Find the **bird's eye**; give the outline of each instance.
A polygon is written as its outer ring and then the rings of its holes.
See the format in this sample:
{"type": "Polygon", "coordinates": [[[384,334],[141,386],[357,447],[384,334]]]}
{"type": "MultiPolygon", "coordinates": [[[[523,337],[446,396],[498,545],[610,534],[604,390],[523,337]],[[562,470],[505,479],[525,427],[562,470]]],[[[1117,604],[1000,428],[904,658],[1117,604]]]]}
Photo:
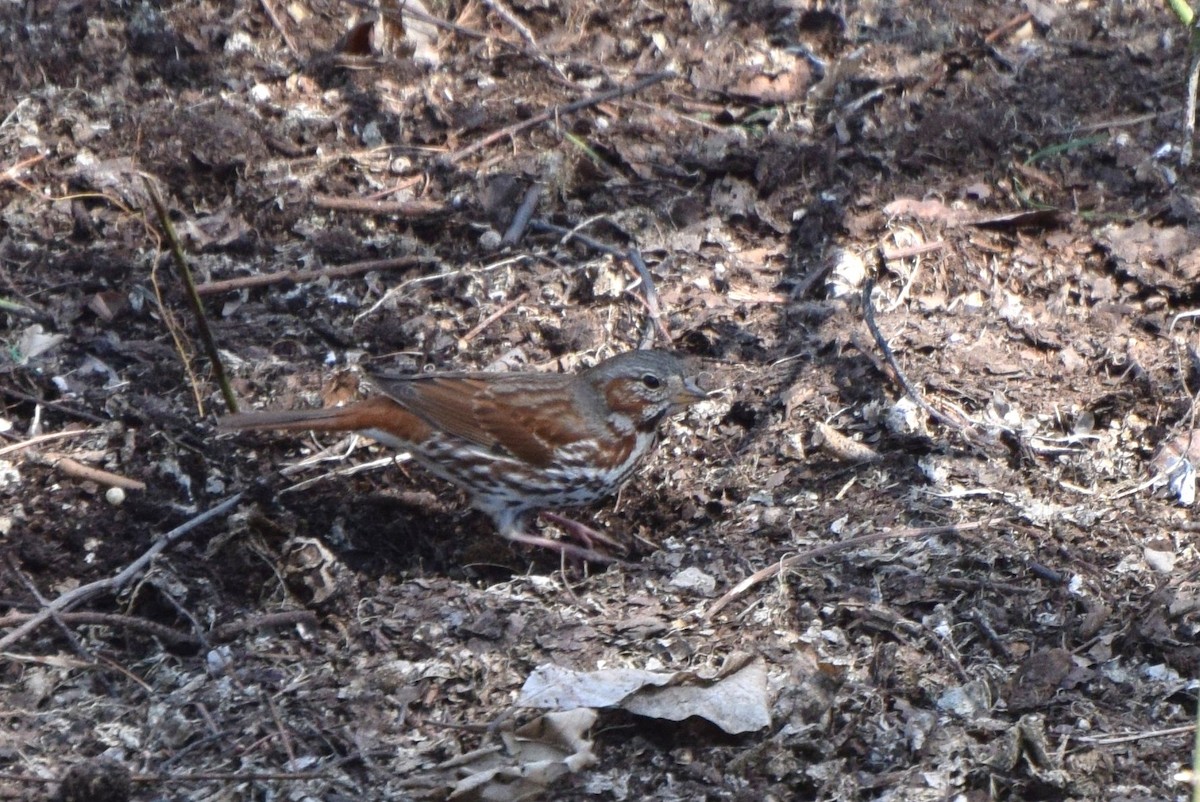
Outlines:
{"type": "Polygon", "coordinates": [[[661,380],[654,374],[647,373],[643,375],[641,380],[644,386],[652,390],[660,388],[662,384],[661,380]]]}

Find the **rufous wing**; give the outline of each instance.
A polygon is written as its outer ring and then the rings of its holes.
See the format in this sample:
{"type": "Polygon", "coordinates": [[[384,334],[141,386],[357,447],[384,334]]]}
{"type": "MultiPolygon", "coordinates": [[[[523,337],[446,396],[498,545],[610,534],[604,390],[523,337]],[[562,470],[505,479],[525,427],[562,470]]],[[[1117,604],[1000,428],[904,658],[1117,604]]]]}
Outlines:
{"type": "Polygon", "coordinates": [[[372,382],[395,401],[439,430],[497,454],[507,454],[531,465],[543,467],[554,461],[556,449],[596,434],[580,423],[578,411],[574,408],[573,377],[559,374],[518,375],[461,374],[457,375],[400,377],[372,376],[372,382]]]}

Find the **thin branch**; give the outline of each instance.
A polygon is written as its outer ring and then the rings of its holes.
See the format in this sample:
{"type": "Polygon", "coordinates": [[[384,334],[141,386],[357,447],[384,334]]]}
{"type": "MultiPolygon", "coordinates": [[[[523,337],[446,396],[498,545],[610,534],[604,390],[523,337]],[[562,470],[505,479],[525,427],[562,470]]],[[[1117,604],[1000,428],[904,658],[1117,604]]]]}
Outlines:
{"type": "Polygon", "coordinates": [[[237,401],[227,377],[224,366],[212,335],[192,274],[181,245],[155,182],[144,176],[143,181],[148,195],[154,207],[161,226],[170,245],[171,252],[182,281],[195,318],[200,337],[210,361],[213,372],[230,413],[235,415],[238,411],[237,401]]]}
{"type": "MultiPolygon", "coordinates": [[[[155,637],[174,648],[198,648],[203,645],[201,639],[194,634],[180,631],[159,623],[135,616],[111,613],[89,612],[61,612],[53,616],[64,624],[72,626],[104,626],[118,630],[140,631],[155,637]]],[[[232,641],[243,633],[302,624],[314,627],[317,623],[317,614],[307,610],[297,610],[253,616],[214,627],[209,634],[209,640],[214,643],[224,643],[232,641]]],[[[35,617],[38,613],[9,613],[0,617],[0,626],[13,626],[24,623],[35,617]]]]}
{"type": "Polygon", "coordinates": [[[718,599],[703,615],[704,620],[710,620],[732,602],[757,585],[780,574],[784,571],[812,560],[864,546],[893,539],[909,539],[958,533],[983,528],[1002,522],[1001,517],[959,524],[916,528],[902,528],[853,538],[839,542],[817,547],[777,562],[751,575],[718,599]]]}
{"type": "Polygon", "coordinates": [[[458,340],[458,348],[465,349],[473,339],[481,333],[487,327],[519,304],[525,301],[528,296],[528,291],[521,294],[517,297],[507,302],[494,312],[490,314],[481,321],[458,340]]]}
{"type": "MultiPolygon", "coordinates": [[[[609,255],[630,265],[638,276],[642,291],[641,297],[648,314],[647,328],[654,326],[668,344],[671,340],[671,336],[661,318],[661,313],[653,278],[639,250],[635,248],[625,251],[601,242],[574,229],[568,229],[540,219],[536,219],[530,222],[530,228],[535,231],[552,233],[561,237],[563,243],[574,240],[595,251],[609,255]]],[[[649,330],[642,340],[652,340],[653,330],[649,330]]]]}
{"type": "Polygon", "coordinates": [[[618,87],[600,92],[583,99],[560,106],[554,106],[524,121],[508,126],[485,136],[481,139],[441,158],[445,164],[453,165],[480,150],[498,141],[559,117],[627,95],[637,93],[648,87],[677,76],[674,72],[666,71],[651,75],[626,87],[618,87]]]}
{"type": "Polygon", "coordinates": [[[301,57],[301,52],[293,39],[284,26],[271,4],[270,0],[260,0],[261,5],[273,26],[274,26],[281,36],[289,50],[297,57],[301,57]]]}
{"type": "Polygon", "coordinates": [[[91,481],[110,487],[117,487],[127,490],[145,490],[147,486],[144,482],[83,464],[72,458],[62,454],[52,453],[40,454],[34,452],[29,455],[31,459],[59,471],[68,476],[87,481],[91,481]]]}
{"type": "Polygon", "coordinates": [[[319,208],[340,211],[349,211],[373,214],[393,215],[409,218],[422,218],[449,213],[454,210],[446,204],[430,201],[387,201],[363,198],[349,198],[321,195],[314,195],[311,202],[319,208]]]}
{"type": "Polygon", "coordinates": [[[4,651],[33,631],[55,614],[67,611],[89,599],[107,592],[114,592],[123,587],[137,575],[160,553],[202,525],[226,513],[240,501],[242,494],[238,493],[205,512],[180,525],[160,538],[144,553],[116,575],[80,586],[64,593],[35,615],[0,639],[0,652],[4,651]]]}
{"type": "MultiPolygon", "coordinates": [[[[891,369],[897,382],[908,396],[923,410],[935,420],[951,429],[960,430],[964,428],[964,423],[954,419],[931,406],[911,383],[899,364],[892,350],[885,339],[874,318],[874,310],[871,295],[875,285],[874,276],[870,274],[864,283],[862,295],[862,308],[864,320],[884,358],[891,369]]],[[[884,255],[882,249],[878,250],[878,257],[881,269],[884,263],[884,255]]]]}
{"type": "Polygon", "coordinates": [[[529,226],[533,214],[536,209],[541,197],[542,189],[539,184],[534,184],[526,192],[508,227],[501,240],[501,246],[508,247],[515,245],[522,239],[529,226]]]}
{"type": "Polygon", "coordinates": [[[319,280],[324,277],[333,278],[343,278],[373,271],[395,270],[414,266],[430,260],[424,257],[410,256],[364,261],[315,270],[286,270],[273,273],[242,277],[206,283],[197,286],[197,293],[202,296],[215,295],[247,288],[253,288],[291,281],[297,283],[319,280]]]}
{"type": "Polygon", "coordinates": [[[39,435],[17,443],[0,448],[0,457],[53,440],[96,433],[96,429],[73,429],[39,435]]]}
{"type": "Polygon", "coordinates": [[[23,305],[0,296],[0,312],[48,325],[54,325],[53,317],[43,312],[23,305]]]}

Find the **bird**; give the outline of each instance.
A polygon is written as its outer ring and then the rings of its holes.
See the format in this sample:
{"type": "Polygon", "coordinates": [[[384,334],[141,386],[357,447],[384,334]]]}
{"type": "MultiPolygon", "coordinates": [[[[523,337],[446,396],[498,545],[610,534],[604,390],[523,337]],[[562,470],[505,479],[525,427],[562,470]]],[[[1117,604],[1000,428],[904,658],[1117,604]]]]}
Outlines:
{"type": "Polygon", "coordinates": [[[617,491],[656,445],[663,420],[708,397],[677,355],[664,350],[638,350],[618,354],[575,374],[536,372],[439,372],[410,374],[373,373],[367,378],[378,394],[345,406],[311,410],[268,410],[227,415],[218,420],[218,430],[349,431],[361,433],[389,447],[408,452],[430,473],[464,490],[472,506],[489,517],[500,535],[513,542],[550,549],[566,557],[595,562],[614,562],[614,557],[594,547],[593,539],[618,547],[613,540],[583,524],[550,512],[555,508],[580,506],[595,502],[617,491]],[[578,545],[538,534],[531,527],[539,514],[582,542],[578,545]]]}

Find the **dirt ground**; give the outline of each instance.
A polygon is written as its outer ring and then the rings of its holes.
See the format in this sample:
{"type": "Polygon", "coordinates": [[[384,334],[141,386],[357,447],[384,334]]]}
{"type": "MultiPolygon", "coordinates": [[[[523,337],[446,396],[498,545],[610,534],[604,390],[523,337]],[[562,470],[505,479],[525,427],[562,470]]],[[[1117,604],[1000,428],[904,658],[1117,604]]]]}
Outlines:
{"type": "Polygon", "coordinates": [[[350,0],[163,3],[62,0],[3,3],[0,12],[0,695],[0,799],[383,800],[415,799],[702,800],[1181,799],[1190,789],[1176,777],[1190,759],[1200,660],[1200,568],[1185,472],[1162,479],[1172,455],[1187,455],[1200,370],[1198,307],[1200,172],[1181,165],[1187,31],[1157,2],[578,2],[455,0],[384,15],[350,0]],[[333,405],[359,395],[359,368],[574,370],[642,344],[677,349],[718,393],[664,427],[665,442],[619,496],[576,513],[631,545],[623,564],[579,566],[507,543],[451,489],[363,438],[216,434],[214,418],[227,410],[147,188],[158,188],[199,286],[213,337],[243,408],[333,405]],[[529,190],[539,190],[529,229],[504,236],[529,190]],[[874,337],[860,298],[873,275],[874,337]],[[154,555],[147,550],[178,526],[177,540],[154,555]],[[631,267],[631,250],[644,257],[651,283],[631,267]]]}

